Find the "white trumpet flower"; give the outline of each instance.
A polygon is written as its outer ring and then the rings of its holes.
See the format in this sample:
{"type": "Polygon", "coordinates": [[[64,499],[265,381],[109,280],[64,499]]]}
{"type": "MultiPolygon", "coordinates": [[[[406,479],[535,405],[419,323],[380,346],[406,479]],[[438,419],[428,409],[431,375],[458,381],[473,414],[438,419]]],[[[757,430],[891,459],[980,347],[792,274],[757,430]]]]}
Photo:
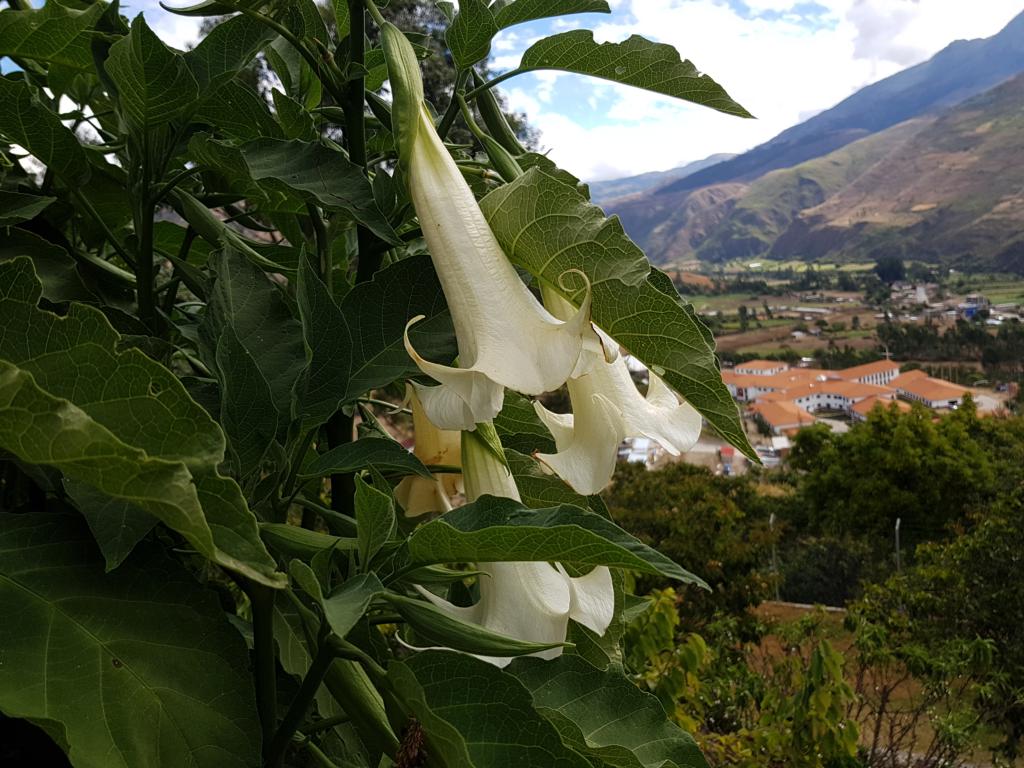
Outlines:
{"type": "MultiPolygon", "coordinates": [[[[407,476],[395,487],[394,496],[409,518],[431,513],[442,513],[451,510],[451,497],[462,492],[462,479],[459,473],[437,473],[429,480],[418,475],[407,476]]],[[[440,430],[430,422],[414,389],[410,385],[407,389],[407,397],[412,412],[415,440],[413,454],[426,465],[440,465],[461,467],[461,436],[459,432],[440,430]]]]}
{"type": "Polygon", "coordinates": [[[419,387],[419,393],[430,420],[443,429],[469,430],[495,416],[502,406],[504,386],[526,394],[537,394],[559,388],[575,370],[581,352],[584,334],[592,333],[589,320],[589,291],[580,308],[561,321],[547,311],[524,284],[498,244],[472,192],[437,133],[428,110],[421,106],[407,166],[410,195],[453,319],[459,350],[459,368],[429,362],[416,353],[406,333],[405,347],[421,370],[442,384],[438,387],[419,387]]]}
{"type": "MultiPolygon", "coordinates": [[[[645,397],[636,388],[624,359],[620,358],[610,363],[590,353],[591,363],[587,373],[569,380],[568,387],[573,414],[555,414],[536,402],[535,411],[554,437],[557,453],[536,455],[540,460],[578,492],[586,494],[597,493],[607,485],[613,473],[619,444],[627,437],[641,436],[653,439],[673,456],[689,450],[699,438],[703,421],[700,415],[691,405],[680,401],[674,393],[653,371],[649,371],[649,386],[645,397]]],[[[557,317],[573,311],[571,304],[552,292],[544,291],[545,303],[557,317]]],[[[602,333],[606,346],[615,346],[613,341],[602,333]]]]}
{"type": "MultiPolygon", "coordinates": [[[[439,608],[454,617],[516,639],[541,643],[559,643],[565,640],[570,618],[599,634],[604,634],[612,620],[614,609],[614,590],[609,569],[599,566],[583,577],[571,578],[560,564],[552,565],[546,562],[477,563],[479,575],[479,601],[471,607],[456,606],[421,588],[421,593],[439,608]]],[[[506,468],[477,437],[467,434],[463,438],[463,456],[467,498],[472,501],[485,494],[521,500],[514,481],[506,468]]],[[[533,654],[546,659],[556,658],[562,651],[560,646],[533,654]]],[[[512,658],[479,656],[484,660],[501,667],[509,664],[512,658]]]]}

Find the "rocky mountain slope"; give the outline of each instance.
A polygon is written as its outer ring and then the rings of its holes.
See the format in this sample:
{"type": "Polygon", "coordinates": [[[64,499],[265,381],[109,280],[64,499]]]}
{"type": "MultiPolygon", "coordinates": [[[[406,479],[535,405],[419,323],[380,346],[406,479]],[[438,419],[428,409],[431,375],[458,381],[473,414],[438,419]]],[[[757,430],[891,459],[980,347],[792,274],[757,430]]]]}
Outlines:
{"type": "MultiPolygon", "coordinates": [[[[935,111],[935,100],[910,119],[870,133],[820,156],[748,178],[742,176],[693,188],[692,180],[721,168],[746,158],[749,153],[653,189],[607,202],[606,210],[619,214],[627,231],[655,261],[664,263],[696,258],[714,261],[767,257],[780,258],[870,260],[886,253],[962,265],[980,264],[1024,272],[1024,247],[1018,237],[1024,230],[1024,77],[1019,76],[949,107],[935,111]]],[[[1019,41],[1022,58],[1017,71],[1024,70],[1024,15],[993,38],[950,46],[930,61],[894,77],[916,72],[913,82],[922,93],[933,93],[921,83],[928,71],[944,83],[949,75],[928,66],[958,50],[976,51],[979,43],[988,43],[987,51],[1016,51],[1012,41],[1019,41]]],[[[1007,54],[975,77],[986,81],[1013,56],[1007,54]]],[[[853,95],[852,100],[894,79],[890,78],[853,95]]],[[[910,86],[906,100],[923,101],[910,86]]],[[[785,133],[798,130],[828,113],[823,114],[785,133]]],[[[863,102],[864,111],[871,113],[870,102],[863,102]]]]}
{"type": "Polygon", "coordinates": [[[732,159],[688,176],[662,188],[665,194],[730,181],[752,180],[774,169],[789,167],[829,153],[852,142],[917,116],[940,110],[986,90],[1024,70],[1024,16],[1023,12],[995,36],[983,39],[955,41],[927,61],[863,88],[835,106],[783,132],[768,142],[732,159]]]}

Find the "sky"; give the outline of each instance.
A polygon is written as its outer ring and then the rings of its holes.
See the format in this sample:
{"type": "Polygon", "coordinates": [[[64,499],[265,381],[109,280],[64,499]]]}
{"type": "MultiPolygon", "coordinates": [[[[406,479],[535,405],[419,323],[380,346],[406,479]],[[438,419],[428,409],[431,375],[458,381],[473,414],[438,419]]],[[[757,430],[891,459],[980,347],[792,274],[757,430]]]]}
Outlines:
{"type": "MultiPolygon", "coordinates": [[[[583,14],[521,25],[503,31],[492,44],[492,68],[496,73],[515,67],[526,48],[541,37],[575,28],[592,29],[598,42],[621,41],[634,34],[674,46],[701,70],[715,79],[758,119],[744,120],[615,83],[558,72],[535,72],[512,78],[501,85],[501,93],[541,131],[541,146],[557,164],[587,181],[621,177],[654,170],[664,170],[720,152],[738,153],[766,141],[784,129],[830,107],[862,87],[925,60],[955,40],[992,36],[1024,8],[1024,0],[609,0],[612,14],[583,14]]],[[[161,10],[155,0],[122,3],[125,13],[141,10],[167,44],[181,47],[194,38],[198,20],[174,16],[161,10]]]]}

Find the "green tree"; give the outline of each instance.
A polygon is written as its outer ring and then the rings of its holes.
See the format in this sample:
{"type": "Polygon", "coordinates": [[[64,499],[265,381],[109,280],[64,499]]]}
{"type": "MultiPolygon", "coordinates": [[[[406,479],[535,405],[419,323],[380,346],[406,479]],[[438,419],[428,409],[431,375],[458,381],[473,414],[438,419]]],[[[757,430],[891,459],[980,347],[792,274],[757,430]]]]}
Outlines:
{"type": "MultiPolygon", "coordinates": [[[[611,488],[604,495],[614,520],[645,542],[657,542],[663,552],[676,561],[690,563],[711,587],[710,592],[688,587],[680,606],[684,630],[695,631],[721,613],[743,617],[749,607],[757,605],[771,594],[770,549],[772,535],[768,525],[768,516],[775,502],[758,494],[755,483],[747,479],[715,476],[708,469],[681,463],[673,463],[655,471],[648,471],[641,464],[619,463],[611,488]]],[[[640,588],[656,586],[657,582],[642,579],[640,588]]]]}
{"type": "Polygon", "coordinates": [[[961,410],[935,420],[933,413],[916,404],[910,413],[901,413],[894,407],[873,409],[865,423],[856,424],[845,434],[830,433],[821,425],[798,432],[788,465],[798,473],[799,496],[809,529],[840,536],[846,535],[867,538],[878,551],[890,550],[896,518],[901,518],[902,543],[910,552],[917,543],[943,537],[951,524],[965,521],[968,515],[990,503],[997,493],[997,475],[990,454],[980,439],[979,420],[970,402],[961,410]]]}

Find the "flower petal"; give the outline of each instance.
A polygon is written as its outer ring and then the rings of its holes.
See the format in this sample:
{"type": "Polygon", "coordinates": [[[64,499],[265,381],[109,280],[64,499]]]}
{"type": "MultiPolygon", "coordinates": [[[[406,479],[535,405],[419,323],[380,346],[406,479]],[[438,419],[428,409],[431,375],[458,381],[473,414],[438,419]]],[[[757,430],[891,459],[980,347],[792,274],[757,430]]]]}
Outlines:
{"type": "Polygon", "coordinates": [[[699,438],[702,430],[703,421],[699,412],[687,403],[679,401],[675,393],[654,373],[650,371],[648,392],[643,404],[635,403],[633,408],[623,409],[627,433],[646,436],[656,441],[670,454],[677,455],[692,448],[699,438]]]}
{"type": "MultiPolygon", "coordinates": [[[[579,493],[586,494],[598,493],[607,485],[614,471],[618,447],[625,436],[621,412],[608,398],[601,394],[591,394],[588,398],[584,392],[572,398],[577,411],[573,418],[572,438],[568,443],[558,444],[559,450],[557,454],[536,454],[536,458],[550,468],[579,493]]],[[[570,380],[570,396],[587,376],[577,380],[570,380]]]]}
{"type": "Polygon", "coordinates": [[[534,401],[534,409],[540,419],[552,434],[558,450],[565,450],[571,442],[573,435],[574,418],[573,414],[559,414],[548,410],[538,401],[534,401]]]}
{"type": "MultiPolygon", "coordinates": [[[[461,370],[474,372],[494,382],[529,395],[559,388],[575,368],[582,349],[584,331],[590,331],[590,287],[577,315],[563,323],[544,309],[518,275],[498,243],[463,176],[437,134],[426,108],[420,110],[418,129],[409,160],[409,192],[450,310],[458,342],[461,370]]],[[[466,393],[472,386],[464,383],[458,395],[471,409],[475,422],[487,421],[495,415],[466,393]]],[[[445,385],[454,386],[443,366],[424,367],[414,355],[419,368],[445,385]]]]}
{"type": "Polygon", "coordinates": [[[614,588],[609,568],[600,565],[584,576],[573,578],[566,575],[569,581],[571,596],[570,618],[598,634],[603,635],[614,617],[615,599],[614,588]]]}
{"type": "Polygon", "coordinates": [[[449,496],[440,476],[436,476],[431,480],[418,476],[407,476],[400,481],[394,490],[394,498],[402,508],[406,517],[411,518],[433,513],[444,513],[452,509],[449,496]]]}

